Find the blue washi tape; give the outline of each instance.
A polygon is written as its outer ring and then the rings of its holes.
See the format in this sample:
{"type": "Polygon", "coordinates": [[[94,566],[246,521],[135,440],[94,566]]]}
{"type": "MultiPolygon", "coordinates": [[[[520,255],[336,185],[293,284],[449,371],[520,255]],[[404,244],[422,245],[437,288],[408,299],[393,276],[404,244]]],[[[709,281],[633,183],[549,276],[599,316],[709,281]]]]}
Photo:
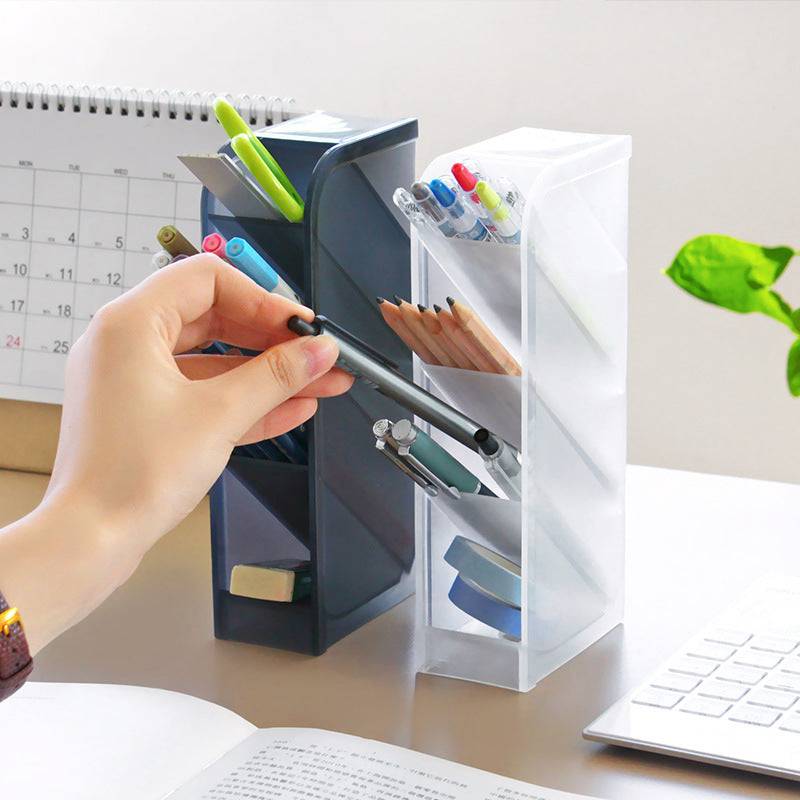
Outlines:
{"type": "Polygon", "coordinates": [[[521,638],[521,609],[511,607],[484,593],[461,577],[457,576],[449,592],[449,598],[456,606],[469,615],[492,628],[517,639],[521,638]]]}
{"type": "Polygon", "coordinates": [[[456,569],[458,573],[487,594],[494,596],[505,604],[519,608],[521,604],[521,581],[519,565],[483,546],[462,536],[456,536],[444,556],[445,561],[456,569]]]}

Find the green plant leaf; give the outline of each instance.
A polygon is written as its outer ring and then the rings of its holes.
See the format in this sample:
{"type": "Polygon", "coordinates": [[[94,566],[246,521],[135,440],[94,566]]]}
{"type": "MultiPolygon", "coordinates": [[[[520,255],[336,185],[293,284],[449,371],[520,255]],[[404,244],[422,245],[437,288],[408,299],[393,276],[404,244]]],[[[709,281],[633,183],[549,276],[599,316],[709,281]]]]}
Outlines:
{"type": "Polygon", "coordinates": [[[720,235],[704,235],[691,240],[683,246],[665,272],[678,286],[703,301],[740,313],[758,312],[773,318],[800,334],[799,328],[790,307],[779,294],[770,288],[781,275],[796,251],[788,247],[769,248],[720,235]]]}
{"type": "Polygon", "coordinates": [[[796,339],[789,351],[787,362],[787,381],[790,392],[795,397],[800,396],[800,339],[796,339]]]}

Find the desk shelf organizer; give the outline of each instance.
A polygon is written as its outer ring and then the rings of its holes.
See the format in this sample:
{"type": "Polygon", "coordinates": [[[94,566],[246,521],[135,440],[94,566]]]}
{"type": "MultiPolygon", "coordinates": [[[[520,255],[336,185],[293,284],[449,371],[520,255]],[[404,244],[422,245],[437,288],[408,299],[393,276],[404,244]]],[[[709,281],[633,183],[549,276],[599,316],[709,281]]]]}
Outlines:
{"type": "MultiPolygon", "coordinates": [[[[215,633],[217,637],[316,654],[413,593],[414,519],[413,485],[376,452],[371,428],[374,418],[399,416],[397,405],[363,385],[357,385],[346,396],[322,400],[316,417],[306,425],[308,465],[285,463],[250,457],[251,450],[237,449],[211,493],[212,565],[215,633]],[[312,596],[289,604],[232,595],[229,591],[232,566],[281,559],[311,560],[312,596]]],[[[227,239],[242,235],[267,257],[302,296],[305,303],[374,345],[411,376],[411,358],[386,327],[376,307],[375,296],[410,291],[408,228],[390,201],[393,187],[413,181],[416,120],[380,122],[315,112],[257,132],[306,201],[305,219],[300,223],[235,217],[206,189],[201,200],[203,236],[216,231],[227,239]]],[[[235,158],[227,145],[220,150],[235,158]]]]}
{"type": "MultiPolygon", "coordinates": [[[[412,290],[414,301],[430,306],[450,295],[474,308],[521,363],[522,378],[428,366],[415,359],[415,380],[520,449],[523,463],[522,501],[473,496],[431,498],[417,489],[417,659],[419,671],[526,691],[622,621],[624,570],[624,485],[626,450],[627,218],[629,137],[570,133],[523,128],[434,159],[422,177],[427,181],[447,173],[453,163],[472,157],[489,177],[510,177],[526,197],[520,246],[445,238],[432,229],[412,231],[412,290]],[[466,614],[447,597],[457,573],[442,557],[457,534],[480,543],[521,565],[520,639],[509,638],[466,614]]],[[[491,485],[478,456],[428,428],[434,437],[491,485]]]]}

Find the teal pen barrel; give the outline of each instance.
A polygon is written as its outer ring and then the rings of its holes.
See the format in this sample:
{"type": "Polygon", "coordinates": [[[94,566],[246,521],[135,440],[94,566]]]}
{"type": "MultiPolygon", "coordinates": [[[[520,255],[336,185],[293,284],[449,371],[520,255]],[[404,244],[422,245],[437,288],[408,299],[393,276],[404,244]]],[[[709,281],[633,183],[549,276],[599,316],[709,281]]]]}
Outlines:
{"type": "Polygon", "coordinates": [[[467,469],[429,436],[419,429],[413,429],[409,422],[404,419],[395,424],[396,432],[402,435],[400,441],[405,438],[403,434],[407,425],[409,434],[414,430],[415,436],[409,448],[409,453],[424,465],[448,486],[454,487],[461,492],[475,494],[480,490],[481,484],[478,478],[467,469]]]}

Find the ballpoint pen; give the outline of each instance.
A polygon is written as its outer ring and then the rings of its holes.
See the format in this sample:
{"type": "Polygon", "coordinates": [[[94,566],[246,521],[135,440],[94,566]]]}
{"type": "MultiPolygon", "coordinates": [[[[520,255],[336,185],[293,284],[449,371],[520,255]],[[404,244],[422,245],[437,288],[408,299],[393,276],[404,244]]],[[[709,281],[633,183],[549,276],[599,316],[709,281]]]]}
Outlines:
{"type": "Polygon", "coordinates": [[[429,186],[423,182],[418,181],[412,185],[411,190],[414,199],[422,211],[423,211],[433,227],[439,230],[445,237],[450,238],[456,236],[456,230],[434,196],[429,186]]]}
{"type": "Polygon", "coordinates": [[[431,191],[441,207],[448,214],[451,224],[460,237],[478,241],[486,239],[489,234],[488,230],[481,222],[473,210],[459,199],[455,192],[440,179],[434,179],[430,184],[431,191]]]}

